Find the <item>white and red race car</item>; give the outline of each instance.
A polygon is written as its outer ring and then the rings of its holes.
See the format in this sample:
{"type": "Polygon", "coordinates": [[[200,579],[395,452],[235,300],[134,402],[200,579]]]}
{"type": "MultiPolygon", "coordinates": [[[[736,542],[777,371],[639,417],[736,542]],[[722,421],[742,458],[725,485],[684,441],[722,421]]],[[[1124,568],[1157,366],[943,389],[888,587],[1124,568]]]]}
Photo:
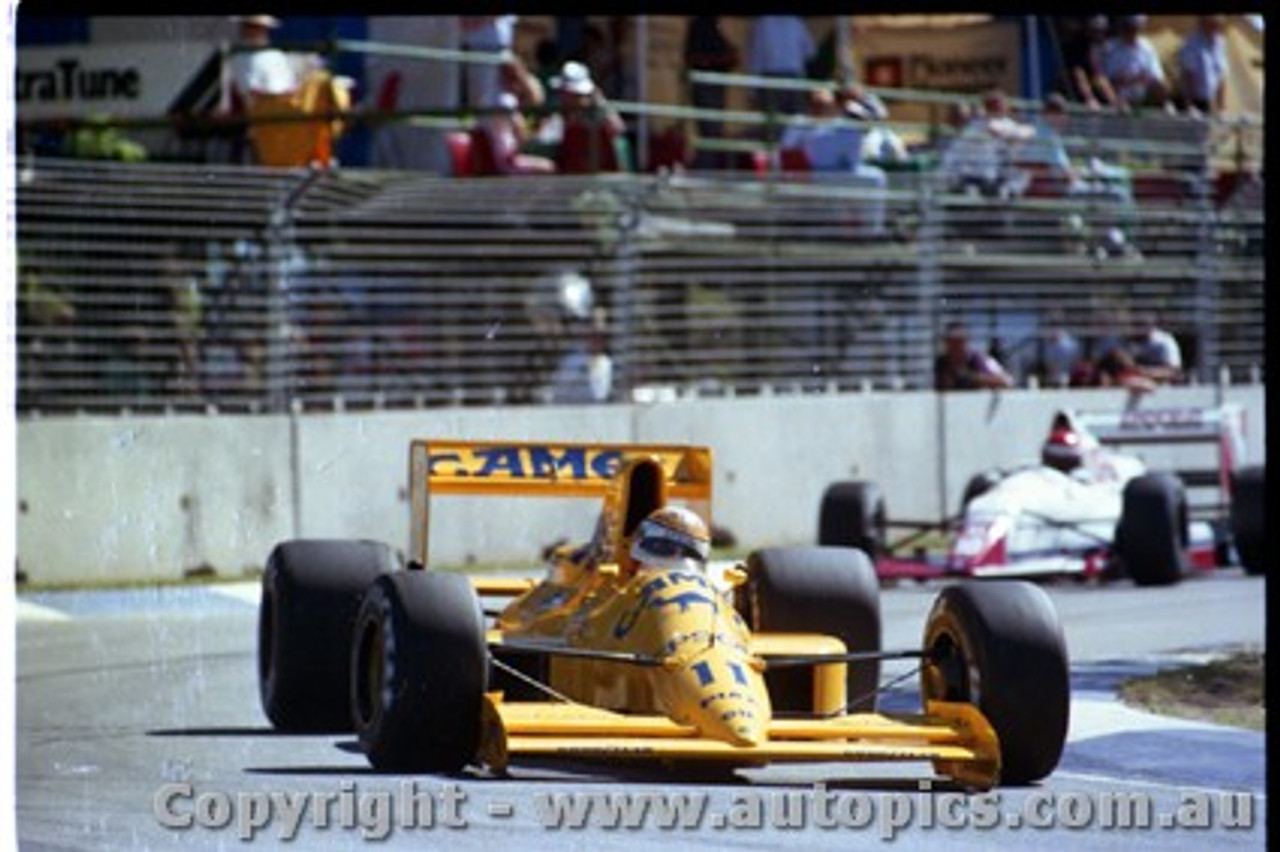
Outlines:
{"type": "Polygon", "coordinates": [[[938,522],[889,519],[880,489],[871,482],[837,482],[827,488],[820,507],[819,544],[857,546],[871,554],[881,580],[1056,575],[1110,578],[1127,576],[1138,585],[1166,585],[1178,582],[1187,571],[1241,564],[1248,574],[1264,573],[1264,467],[1244,465],[1243,411],[1235,404],[1208,408],[1151,409],[1089,413],[1063,410],[1055,414],[1038,464],[979,473],[966,486],[959,515],[938,522]],[[1117,444],[1180,449],[1179,459],[1188,459],[1187,445],[1208,446],[1215,459],[1208,468],[1155,471],[1143,457],[1113,449],[1117,444]],[[1213,489],[1214,502],[1192,504],[1188,492],[1213,489]],[[923,546],[941,533],[946,536],[945,552],[923,546]],[[911,530],[908,535],[890,541],[891,528],[911,530]]]}

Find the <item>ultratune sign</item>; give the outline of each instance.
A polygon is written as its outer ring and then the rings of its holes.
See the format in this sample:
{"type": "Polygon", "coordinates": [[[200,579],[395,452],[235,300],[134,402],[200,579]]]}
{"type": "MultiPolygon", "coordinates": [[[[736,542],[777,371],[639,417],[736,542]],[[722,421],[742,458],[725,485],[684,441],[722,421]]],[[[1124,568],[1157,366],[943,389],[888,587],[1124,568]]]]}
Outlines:
{"type": "Polygon", "coordinates": [[[869,86],[962,92],[977,92],[996,86],[1014,96],[1020,91],[1022,30],[1018,24],[1009,21],[944,28],[879,29],[866,35],[865,43],[855,47],[863,62],[862,78],[869,86]]]}
{"type": "Polygon", "coordinates": [[[61,118],[80,118],[104,113],[113,117],[152,118],[163,116],[186,89],[189,83],[204,67],[218,46],[211,42],[185,42],[180,44],[140,43],[23,48],[17,51],[15,88],[16,116],[18,120],[61,118]]]}

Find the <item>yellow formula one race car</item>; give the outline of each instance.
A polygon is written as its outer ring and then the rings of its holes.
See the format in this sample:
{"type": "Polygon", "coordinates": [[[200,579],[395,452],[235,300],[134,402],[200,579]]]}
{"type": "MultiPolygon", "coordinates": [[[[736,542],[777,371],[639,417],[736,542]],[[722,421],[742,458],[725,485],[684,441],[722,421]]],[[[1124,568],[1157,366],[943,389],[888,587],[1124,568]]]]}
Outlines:
{"type": "Polygon", "coordinates": [[[264,710],[277,730],[356,733],[371,764],[380,771],[457,772],[472,764],[500,772],[526,756],[758,766],[776,762],[921,761],[966,787],[1034,782],[1056,769],[1069,722],[1068,662],[1063,636],[1052,601],[1039,586],[1015,580],[957,584],[941,590],[926,620],[920,649],[882,650],[878,579],[865,553],[849,547],[762,548],[737,565],[708,562],[713,454],[704,446],[412,441],[410,456],[411,543],[405,568],[387,545],[369,541],[293,540],[275,546],[264,573],[259,625],[259,683],[264,710]],[[603,502],[594,534],[584,545],[552,547],[541,579],[476,578],[427,568],[431,499],[446,495],[595,497],[603,502]],[[882,660],[919,659],[923,708],[916,714],[876,712],[882,660]],[[486,611],[482,599],[507,603],[486,611]]]}

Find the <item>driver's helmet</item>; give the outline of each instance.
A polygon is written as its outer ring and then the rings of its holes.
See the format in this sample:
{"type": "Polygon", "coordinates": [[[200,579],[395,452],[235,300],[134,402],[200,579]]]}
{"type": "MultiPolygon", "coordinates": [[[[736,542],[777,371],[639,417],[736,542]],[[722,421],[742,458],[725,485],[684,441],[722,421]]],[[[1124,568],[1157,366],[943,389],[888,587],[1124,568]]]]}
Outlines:
{"type": "Polygon", "coordinates": [[[1044,465],[1054,468],[1064,473],[1070,473],[1082,465],[1084,458],[1084,448],[1079,434],[1070,428],[1060,427],[1052,430],[1042,448],[1042,461],[1044,465]]]}
{"type": "Polygon", "coordinates": [[[691,561],[698,567],[702,567],[708,558],[710,549],[710,534],[706,524],[699,515],[687,508],[676,506],[667,506],[653,511],[639,525],[633,538],[631,556],[642,567],[675,568],[685,566],[691,561]]]}

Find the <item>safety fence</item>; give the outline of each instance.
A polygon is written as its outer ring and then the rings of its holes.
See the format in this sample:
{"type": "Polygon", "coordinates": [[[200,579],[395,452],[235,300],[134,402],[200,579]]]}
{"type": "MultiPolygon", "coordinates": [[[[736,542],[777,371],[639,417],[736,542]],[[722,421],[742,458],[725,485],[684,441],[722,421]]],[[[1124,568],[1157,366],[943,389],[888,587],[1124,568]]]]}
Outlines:
{"type": "Polygon", "coordinates": [[[1204,168],[1164,170],[1176,191],[1135,193],[1133,200],[1052,194],[1007,198],[949,192],[929,170],[889,171],[885,186],[818,172],[691,172],[464,179],[410,171],[269,169],[207,164],[133,163],[23,157],[16,167],[19,411],[25,414],[75,412],[331,409],[538,403],[581,398],[557,384],[567,355],[586,365],[597,347],[606,347],[613,374],[596,385],[609,400],[642,400],[692,394],[744,395],[833,389],[930,387],[939,331],[952,318],[966,321],[977,345],[996,347],[1020,383],[1038,382],[1041,345],[1050,324],[1064,324],[1084,342],[1127,331],[1130,317],[1151,310],[1182,341],[1190,382],[1260,382],[1264,367],[1264,217],[1259,184],[1244,182],[1223,193],[1204,168]]]}

